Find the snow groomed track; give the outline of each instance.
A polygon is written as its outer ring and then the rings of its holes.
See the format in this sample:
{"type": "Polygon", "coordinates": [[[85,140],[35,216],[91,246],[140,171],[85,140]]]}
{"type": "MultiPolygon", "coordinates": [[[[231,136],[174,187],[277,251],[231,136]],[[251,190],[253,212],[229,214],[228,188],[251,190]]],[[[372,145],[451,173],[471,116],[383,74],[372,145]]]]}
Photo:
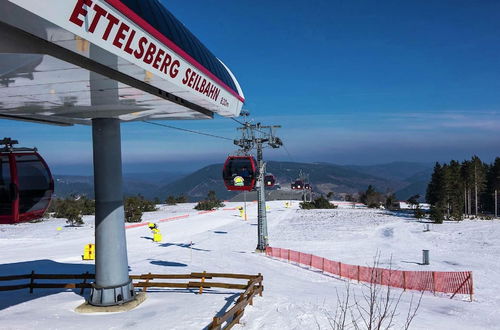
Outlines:
{"type": "MultiPolygon", "coordinates": [[[[392,256],[393,269],[450,271],[468,269],[474,270],[476,295],[473,302],[447,299],[430,293],[424,294],[421,306],[413,325],[413,329],[494,329],[500,320],[496,310],[500,302],[497,293],[500,289],[496,281],[500,268],[494,256],[500,254],[500,224],[495,222],[471,221],[432,226],[431,232],[423,232],[423,225],[410,218],[400,217],[376,210],[342,208],[337,210],[309,211],[297,210],[297,202],[289,209],[281,202],[270,202],[271,209],[268,214],[271,244],[352,264],[371,265],[376,251],[380,251],[381,266],[386,267],[392,256]],[[419,266],[421,249],[429,249],[431,253],[431,266],[419,266]]],[[[223,210],[199,215],[193,208],[194,204],[181,204],[174,206],[161,206],[159,211],[144,214],[143,223],[186,215],[190,216],[158,223],[163,235],[163,243],[153,243],[148,227],[139,227],[127,230],[130,273],[184,273],[200,271],[263,274],[265,287],[264,295],[247,308],[241,322],[244,329],[305,329],[330,328],[329,319],[337,304],[336,293],[343,294],[347,282],[289,264],[269,259],[255,252],[257,231],[256,224],[256,204],[249,204],[249,221],[241,220],[237,210],[223,210]]],[[[222,294],[214,290],[200,296],[188,290],[159,290],[148,292],[148,299],[136,309],[126,314],[80,315],[72,311],[84,299],[73,291],[42,290],[31,295],[23,290],[0,294],[0,315],[3,329],[56,328],[75,329],[82,323],[99,328],[162,329],[201,329],[218,313],[222,313],[234,303],[237,292],[222,294]]],[[[35,224],[22,224],[14,226],[0,226],[0,247],[3,251],[0,275],[29,273],[34,269],[41,273],[92,271],[93,265],[80,260],[84,245],[93,241],[93,218],[85,217],[85,227],[78,228],[64,227],[64,220],[57,219],[35,224]]],[[[400,304],[403,313],[410,303],[411,293],[404,293],[400,304]]],[[[362,293],[363,285],[352,282],[351,287],[357,295],[362,293]]],[[[226,208],[239,207],[240,203],[226,203],[226,208]]],[[[404,314],[396,319],[400,323],[405,320],[404,314]]]]}

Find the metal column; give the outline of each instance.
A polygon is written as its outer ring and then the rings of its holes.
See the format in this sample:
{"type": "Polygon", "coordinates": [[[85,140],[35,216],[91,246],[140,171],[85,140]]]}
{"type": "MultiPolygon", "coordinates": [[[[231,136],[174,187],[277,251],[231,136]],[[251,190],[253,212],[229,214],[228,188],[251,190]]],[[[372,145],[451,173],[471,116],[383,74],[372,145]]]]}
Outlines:
{"type": "Polygon", "coordinates": [[[262,142],[261,144],[260,140],[257,144],[257,160],[259,168],[259,179],[258,183],[259,185],[257,190],[258,194],[258,241],[257,250],[264,251],[268,245],[267,217],[266,215],[265,186],[264,182],[265,172],[265,166],[263,160],[262,142]]]}
{"type": "Polygon", "coordinates": [[[129,278],[124,216],[122,180],[121,145],[120,128],[120,120],[115,118],[97,118],[92,120],[94,171],[94,184],[96,204],[95,227],[95,242],[96,246],[95,265],[96,278],[91,293],[89,303],[96,306],[109,306],[122,304],[135,298],[132,282],[129,278]]]}

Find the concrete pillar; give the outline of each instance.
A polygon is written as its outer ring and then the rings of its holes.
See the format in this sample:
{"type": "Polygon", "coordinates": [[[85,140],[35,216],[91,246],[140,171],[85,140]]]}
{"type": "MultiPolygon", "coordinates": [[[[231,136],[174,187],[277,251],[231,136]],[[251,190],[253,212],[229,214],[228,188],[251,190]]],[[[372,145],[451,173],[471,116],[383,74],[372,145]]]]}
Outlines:
{"type": "Polygon", "coordinates": [[[135,298],[133,286],[128,273],[128,264],[124,218],[121,151],[120,120],[115,118],[97,118],[92,120],[94,171],[94,184],[96,204],[95,227],[95,266],[96,276],[91,293],[89,303],[96,306],[109,306],[122,304],[135,298]]]}

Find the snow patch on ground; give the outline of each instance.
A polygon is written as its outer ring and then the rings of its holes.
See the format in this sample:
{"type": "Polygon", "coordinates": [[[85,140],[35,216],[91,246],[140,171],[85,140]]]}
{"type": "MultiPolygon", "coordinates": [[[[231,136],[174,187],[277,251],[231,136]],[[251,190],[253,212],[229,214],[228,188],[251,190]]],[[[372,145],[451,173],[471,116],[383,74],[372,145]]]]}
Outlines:
{"type": "MultiPolygon", "coordinates": [[[[474,271],[475,294],[473,302],[468,302],[467,297],[451,299],[441,295],[424,294],[421,306],[412,329],[500,329],[500,316],[497,311],[500,304],[498,279],[500,275],[500,221],[467,220],[459,223],[447,222],[441,225],[431,225],[431,231],[424,233],[425,225],[407,216],[384,211],[346,206],[332,210],[299,210],[297,202],[290,208],[285,208],[284,202],[268,202],[269,237],[271,246],[294,249],[350,264],[372,265],[374,256],[380,254],[380,266],[411,270],[474,271]],[[422,249],[430,249],[431,266],[420,266],[422,249]]],[[[254,298],[254,305],[247,308],[238,329],[328,329],[337,304],[337,293],[344,294],[347,281],[266,257],[255,252],[257,237],[257,205],[249,202],[248,221],[241,220],[236,209],[198,215],[193,203],[170,206],[161,205],[158,211],[145,213],[143,222],[154,221],[189,213],[187,218],[158,223],[164,239],[161,243],[152,243],[150,229],[142,227],[127,230],[129,265],[132,273],[186,273],[200,271],[264,274],[264,296],[254,298]]],[[[0,292],[0,316],[2,329],[78,329],[82,323],[89,327],[112,329],[201,329],[209,323],[214,315],[221,314],[230,307],[238,296],[238,291],[210,290],[200,296],[194,290],[158,290],[149,291],[147,301],[129,313],[84,315],[72,311],[84,301],[77,291],[37,290],[31,296],[27,290],[0,292]]],[[[93,217],[84,217],[85,225],[77,228],[67,226],[64,219],[52,219],[40,223],[12,225],[0,225],[0,247],[2,251],[0,275],[25,274],[35,270],[46,273],[79,273],[93,270],[93,263],[80,260],[84,245],[93,242],[93,217]]],[[[401,313],[396,320],[399,325],[403,324],[412,293],[408,291],[401,300],[401,313]]],[[[364,286],[351,281],[350,286],[358,296],[362,294],[364,286]]],[[[243,203],[226,203],[226,207],[237,207],[243,203]]]]}

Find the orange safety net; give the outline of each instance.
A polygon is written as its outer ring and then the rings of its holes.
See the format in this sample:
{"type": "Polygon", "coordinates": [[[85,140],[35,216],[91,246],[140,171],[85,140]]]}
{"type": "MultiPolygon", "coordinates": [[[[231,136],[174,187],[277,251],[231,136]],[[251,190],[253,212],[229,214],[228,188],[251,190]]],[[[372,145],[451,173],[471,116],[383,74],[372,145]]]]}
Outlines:
{"type": "Polygon", "coordinates": [[[430,271],[407,271],[379,268],[346,264],[309,254],[287,249],[267,247],[265,252],[268,256],[282,259],[305,266],[320,270],[326,273],[363,282],[372,283],[399,288],[411,290],[449,293],[456,294],[470,294],[472,299],[473,289],[472,271],[452,272],[430,271]]]}

